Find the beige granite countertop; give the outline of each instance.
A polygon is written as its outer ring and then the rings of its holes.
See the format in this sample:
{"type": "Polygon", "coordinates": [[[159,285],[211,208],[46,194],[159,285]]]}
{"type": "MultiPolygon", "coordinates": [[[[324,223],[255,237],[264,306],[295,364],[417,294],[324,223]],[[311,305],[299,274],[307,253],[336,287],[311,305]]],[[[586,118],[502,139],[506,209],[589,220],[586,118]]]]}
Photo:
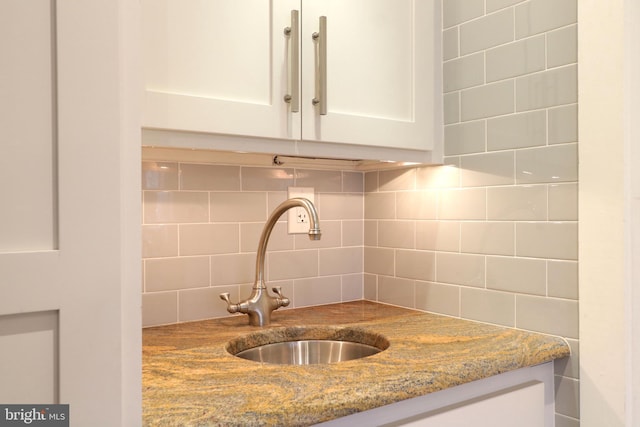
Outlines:
{"type": "Polygon", "coordinates": [[[299,366],[272,365],[249,361],[232,356],[225,350],[228,342],[239,338],[248,340],[263,328],[249,326],[246,315],[174,325],[148,328],[143,331],[143,425],[148,426],[302,426],[322,422],[520,368],[539,364],[569,355],[569,348],[562,339],[365,301],[274,311],[268,333],[279,334],[283,329],[298,326],[332,329],[348,326],[382,335],[390,342],[389,348],[373,356],[334,364],[299,366]]]}

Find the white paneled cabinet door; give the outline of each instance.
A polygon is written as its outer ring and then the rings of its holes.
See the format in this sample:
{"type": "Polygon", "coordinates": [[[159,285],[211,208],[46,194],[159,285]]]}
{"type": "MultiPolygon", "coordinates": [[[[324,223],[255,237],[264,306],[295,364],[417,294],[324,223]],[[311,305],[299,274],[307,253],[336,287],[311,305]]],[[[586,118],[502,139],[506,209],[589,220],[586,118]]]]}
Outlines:
{"type": "Polygon", "coordinates": [[[291,138],[299,132],[299,124],[293,122],[288,105],[282,98],[288,91],[290,40],[284,33],[284,28],[290,26],[291,10],[300,10],[299,0],[281,0],[275,1],[255,0],[142,0],[143,57],[145,89],[143,112],[143,127],[275,138],[291,138]]]}
{"type": "Polygon", "coordinates": [[[137,425],[140,418],[140,399],[139,228],[139,156],[137,115],[128,110],[130,95],[134,104],[137,82],[128,71],[126,49],[135,49],[129,32],[140,13],[134,3],[126,0],[97,0],[89,2],[1,0],[0,9],[0,251],[0,404],[70,404],[70,425],[89,426],[137,425]]]}
{"type": "Polygon", "coordinates": [[[430,150],[438,136],[439,100],[436,41],[439,15],[434,1],[420,0],[302,0],[303,14],[301,42],[303,63],[302,72],[303,140],[337,142],[420,150],[430,150]],[[326,16],[326,79],[322,78],[322,36],[312,41],[312,33],[319,31],[320,16],[326,16]],[[312,98],[318,99],[326,80],[326,115],[319,114],[322,102],[312,107],[312,98]]]}

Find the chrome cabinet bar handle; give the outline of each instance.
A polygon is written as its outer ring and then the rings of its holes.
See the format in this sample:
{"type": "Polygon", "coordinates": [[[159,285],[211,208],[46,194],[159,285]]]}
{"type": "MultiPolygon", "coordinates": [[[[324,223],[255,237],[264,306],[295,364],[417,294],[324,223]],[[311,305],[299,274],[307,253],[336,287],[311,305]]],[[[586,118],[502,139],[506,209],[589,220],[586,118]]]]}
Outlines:
{"type": "Polygon", "coordinates": [[[319,115],[326,115],[328,110],[327,107],[327,20],[326,16],[319,16],[319,32],[314,32],[312,35],[313,40],[317,41],[318,45],[318,71],[316,91],[316,97],[312,99],[312,104],[319,107],[320,110],[319,115]]]}
{"type": "Polygon", "coordinates": [[[284,101],[290,104],[292,112],[299,112],[299,28],[299,10],[291,10],[291,26],[284,29],[284,34],[290,38],[289,71],[289,76],[290,92],[284,96],[284,101]]]}

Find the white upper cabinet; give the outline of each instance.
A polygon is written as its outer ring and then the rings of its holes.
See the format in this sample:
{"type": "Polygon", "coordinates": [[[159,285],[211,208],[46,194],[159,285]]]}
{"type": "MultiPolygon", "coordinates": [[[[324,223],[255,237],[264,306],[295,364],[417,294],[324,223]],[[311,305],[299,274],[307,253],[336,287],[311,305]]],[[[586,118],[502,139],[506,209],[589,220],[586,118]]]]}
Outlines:
{"type": "MultiPolygon", "coordinates": [[[[297,154],[349,157],[348,147],[367,147],[400,149],[418,153],[440,150],[442,135],[439,1],[435,0],[230,0],[143,0],[143,42],[145,89],[143,125],[147,129],[197,132],[203,134],[272,139],[271,144],[261,141],[266,152],[271,145],[287,140],[297,154]]],[[[197,149],[208,145],[201,137],[197,149]]],[[[175,145],[170,142],[156,142],[152,145],[175,145]]]]}
{"type": "Polygon", "coordinates": [[[298,1],[277,0],[279,9],[274,7],[272,2],[260,0],[143,0],[142,44],[145,86],[145,96],[143,106],[143,127],[153,128],[276,138],[291,138],[286,104],[282,101],[286,82],[283,66],[286,60],[284,28],[289,20],[287,2],[292,9],[297,7],[298,1]]]}
{"type": "Polygon", "coordinates": [[[433,2],[426,0],[404,1],[392,0],[303,0],[302,43],[303,140],[313,140],[425,150],[433,147],[438,105],[437,99],[442,93],[436,86],[436,54],[434,32],[436,27],[433,2]],[[311,100],[323,88],[320,80],[322,63],[319,53],[321,45],[311,40],[311,33],[319,31],[320,16],[326,16],[326,93],[326,115],[319,115],[319,106],[311,107],[311,100]]]}

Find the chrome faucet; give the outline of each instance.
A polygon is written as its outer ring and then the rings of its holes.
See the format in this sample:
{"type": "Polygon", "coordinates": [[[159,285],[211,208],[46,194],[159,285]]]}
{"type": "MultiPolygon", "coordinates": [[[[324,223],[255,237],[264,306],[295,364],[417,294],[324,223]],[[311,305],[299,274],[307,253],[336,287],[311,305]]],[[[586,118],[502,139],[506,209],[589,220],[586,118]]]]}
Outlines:
{"type": "Polygon", "coordinates": [[[310,240],[320,240],[321,234],[317,212],[313,203],[306,198],[291,198],[280,204],[271,214],[266,223],[261,235],[257,250],[255,282],[250,297],[246,300],[235,304],[230,301],[228,292],[220,293],[220,298],[227,302],[227,311],[231,313],[244,313],[249,315],[249,324],[255,326],[269,325],[272,311],[290,304],[290,300],[283,296],[279,286],[271,289],[278,297],[270,296],[264,282],[264,266],[266,249],[271,232],[280,216],[289,209],[297,206],[302,207],[308,212],[310,227],[308,233],[310,240]]]}

